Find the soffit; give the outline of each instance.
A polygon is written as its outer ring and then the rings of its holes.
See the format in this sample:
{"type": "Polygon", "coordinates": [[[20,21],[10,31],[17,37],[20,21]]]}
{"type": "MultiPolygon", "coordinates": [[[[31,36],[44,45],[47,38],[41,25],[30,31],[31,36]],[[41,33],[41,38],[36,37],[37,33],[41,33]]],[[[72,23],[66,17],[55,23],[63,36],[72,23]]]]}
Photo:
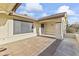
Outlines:
{"type": "Polygon", "coordinates": [[[0,3],[0,11],[11,11],[14,7],[16,4],[17,3],[0,3]]]}

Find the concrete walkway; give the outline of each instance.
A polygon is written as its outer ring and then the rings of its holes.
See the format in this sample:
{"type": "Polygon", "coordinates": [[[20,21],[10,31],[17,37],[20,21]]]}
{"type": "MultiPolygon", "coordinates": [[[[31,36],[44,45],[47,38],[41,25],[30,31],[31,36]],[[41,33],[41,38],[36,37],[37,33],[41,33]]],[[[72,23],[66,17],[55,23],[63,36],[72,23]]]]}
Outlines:
{"type": "Polygon", "coordinates": [[[70,38],[64,38],[64,40],[57,40],[51,44],[48,48],[38,55],[41,56],[79,56],[79,46],[78,42],[74,39],[70,38]]]}
{"type": "Polygon", "coordinates": [[[65,38],[65,40],[63,40],[59,46],[56,51],[53,55],[56,56],[79,56],[79,46],[78,42],[74,39],[69,38],[65,38]]]}

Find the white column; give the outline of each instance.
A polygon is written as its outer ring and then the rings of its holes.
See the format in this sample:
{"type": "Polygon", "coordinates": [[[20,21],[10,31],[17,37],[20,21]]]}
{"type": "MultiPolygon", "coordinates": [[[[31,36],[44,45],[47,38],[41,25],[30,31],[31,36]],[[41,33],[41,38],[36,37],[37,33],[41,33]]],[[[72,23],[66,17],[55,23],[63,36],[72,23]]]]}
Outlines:
{"type": "Polygon", "coordinates": [[[34,25],[35,23],[34,29],[34,33],[36,33],[36,35],[39,35],[39,31],[40,33],[39,28],[39,23],[35,22],[34,25]]]}
{"type": "Polygon", "coordinates": [[[39,24],[39,35],[43,34],[41,32],[41,24],[39,24]]]}
{"type": "Polygon", "coordinates": [[[37,35],[37,25],[34,21],[33,26],[33,33],[37,35]]]}
{"type": "Polygon", "coordinates": [[[61,19],[62,19],[61,22],[61,38],[63,39],[64,38],[64,34],[66,30],[64,29],[66,29],[65,26],[63,19],[64,20],[63,16],[61,19]]]}
{"type": "Polygon", "coordinates": [[[61,21],[61,39],[63,39],[63,23],[61,21]]]}
{"type": "Polygon", "coordinates": [[[8,29],[9,33],[8,34],[9,36],[13,36],[13,20],[8,20],[8,29]]]}

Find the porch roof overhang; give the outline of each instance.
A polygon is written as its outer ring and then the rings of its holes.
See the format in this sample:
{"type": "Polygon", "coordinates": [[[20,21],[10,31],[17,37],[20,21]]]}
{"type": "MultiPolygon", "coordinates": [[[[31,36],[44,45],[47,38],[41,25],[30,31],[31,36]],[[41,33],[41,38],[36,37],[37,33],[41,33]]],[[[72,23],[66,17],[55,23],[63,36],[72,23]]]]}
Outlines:
{"type": "Polygon", "coordinates": [[[64,13],[59,13],[52,15],[44,17],[39,19],[39,21],[42,21],[53,18],[53,19],[61,17],[65,17],[66,16],[66,12],[62,12],[64,13]]]}
{"type": "Polygon", "coordinates": [[[20,14],[16,14],[15,12],[11,12],[9,15],[8,12],[4,11],[0,11],[0,15],[4,16],[8,19],[6,20],[10,19],[15,20],[25,21],[32,22],[36,22],[38,21],[33,18],[29,16],[20,14]]]}
{"type": "MultiPolygon", "coordinates": [[[[6,14],[7,16],[11,16],[13,19],[18,18],[20,20],[27,21],[36,22],[34,21],[38,22],[42,22],[49,21],[49,18],[51,20],[52,19],[64,17],[66,17],[66,12],[56,14],[49,16],[44,17],[39,19],[35,19],[31,17],[26,15],[16,14],[15,12],[17,8],[22,4],[20,3],[1,3],[0,6],[0,14],[6,14]]],[[[55,21],[57,21],[56,19],[55,21]]]]}
{"type": "Polygon", "coordinates": [[[50,22],[55,23],[61,23],[61,18],[58,18],[54,19],[48,19],[43,21],[43,20],[37,22],[42,23],[52,23],[50,22]]]}
{"type": "Polygon", "coordinates": [[[67,13],[65,12],[61,13],[60,13],[48,16],[41,18],[38,20],[40,23],[45,22],[53,21],[58,23],[61,22],[61,19],[62,17],[66,18],[67,17],[67,13]],[[58,20],[56,20],[57,18],[58,20]],[[60,19],[58,19],[58,18],[59,18],[60,19]]]}
{"type": "Polygon", "coordinates": [[[37,21],[35,19],[29,16],[20,14],[16,14],[15,12],[17,8],[22,4],[20,3],[1,3],[0,6],[0,15],[5,15],[14,19],[16,19],[24,21],[30,21],[32,22],[37,21]]]}
{"type": "Polygon", "coordinates": [[[17,20],[26,21],[32,22],[36,22],[38,21],[33,18],[29,16],[20,14],[13,13],[9,15],[14,17],[12,18],[16,20],[17,18],[17,20]]]}

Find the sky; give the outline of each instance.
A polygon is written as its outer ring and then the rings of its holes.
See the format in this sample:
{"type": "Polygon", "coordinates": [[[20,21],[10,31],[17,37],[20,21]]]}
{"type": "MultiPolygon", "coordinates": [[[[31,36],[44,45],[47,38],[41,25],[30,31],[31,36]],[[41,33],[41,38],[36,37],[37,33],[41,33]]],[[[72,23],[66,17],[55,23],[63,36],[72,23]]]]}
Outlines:
{"type": "Polygon", "coordinates": [[[63,12],[67,12],[68,16],[68,18],[67,19],[69,24],[72,24],[76,22],[79,22],[79,3],[22,3],[18,9],[17,8],[16,13],[21,14],[25,14],[32,17],[37,19],[47,16],[54,14],[60,13],[63,12]]]}

